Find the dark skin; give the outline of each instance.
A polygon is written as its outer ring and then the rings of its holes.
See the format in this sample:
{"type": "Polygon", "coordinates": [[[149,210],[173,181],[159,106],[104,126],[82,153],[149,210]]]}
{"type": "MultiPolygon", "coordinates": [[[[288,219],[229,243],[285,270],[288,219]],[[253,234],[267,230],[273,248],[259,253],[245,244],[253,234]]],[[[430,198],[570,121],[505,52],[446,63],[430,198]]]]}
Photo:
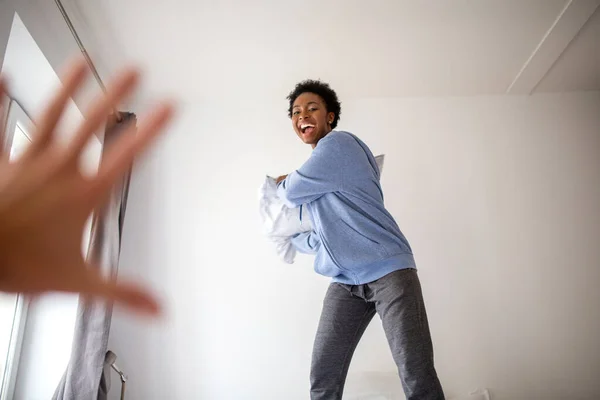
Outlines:
{"type": "MultiPolygon", "coordinates": [[[[335,117],[334,112],[328,112],[326,105],[322,98],[316,94],[307,92],[300,95],[294,102],[292,110],[292,124],[297,135],[305,144],[309,144],[314,149],[317,145],[319,141],[332,131],[331,125],[335,117]]],[[[277,178],[278,184],[288,176],[284,175],[277,178]]]]}

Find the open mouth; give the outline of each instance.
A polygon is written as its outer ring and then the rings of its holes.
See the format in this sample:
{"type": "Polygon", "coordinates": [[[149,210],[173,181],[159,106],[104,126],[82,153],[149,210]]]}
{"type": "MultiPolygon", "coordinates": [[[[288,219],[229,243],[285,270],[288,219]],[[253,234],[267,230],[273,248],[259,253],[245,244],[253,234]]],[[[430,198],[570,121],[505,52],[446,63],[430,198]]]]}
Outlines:
{"type": "Polygon", "coordinates": [[[300,129],[303,135],[309,135],[314,131],[315,127],[313,124],[301,124],[300,127],[300,129]]]}

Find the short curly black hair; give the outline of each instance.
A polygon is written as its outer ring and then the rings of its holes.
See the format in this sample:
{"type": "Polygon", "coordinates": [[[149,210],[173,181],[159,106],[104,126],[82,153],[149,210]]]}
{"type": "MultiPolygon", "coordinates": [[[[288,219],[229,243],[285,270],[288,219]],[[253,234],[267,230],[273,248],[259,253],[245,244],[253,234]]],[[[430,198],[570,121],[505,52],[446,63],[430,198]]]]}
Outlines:
{"type": "Polygon", "coordinates": [[[334,112],[334,119],[331,125],[332,129],[335,129],[340,118],[341,110],[341,104],[335,91],[328,84],[321,81],[308,79],[297,84],[292,92],[286,97],[289,101],[288,115],[291,119],[292,115],[293,104],[298,97],[304,93],[312,93],[321,97],[325,104],[328,112],[334,112]]]}

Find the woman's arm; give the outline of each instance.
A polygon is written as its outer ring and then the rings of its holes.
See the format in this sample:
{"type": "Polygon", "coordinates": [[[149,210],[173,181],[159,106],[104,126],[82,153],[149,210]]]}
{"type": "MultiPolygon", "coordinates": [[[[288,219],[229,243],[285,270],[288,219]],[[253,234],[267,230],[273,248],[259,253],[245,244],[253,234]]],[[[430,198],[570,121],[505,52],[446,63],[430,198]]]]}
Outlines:
{"type": "Polygon", "coordinates": [[[316,254],[321,246],[321,242],[318,235],[313,231],[298,234],[291,238],[291,242],[298,252],[306,254],[316,254]]]}

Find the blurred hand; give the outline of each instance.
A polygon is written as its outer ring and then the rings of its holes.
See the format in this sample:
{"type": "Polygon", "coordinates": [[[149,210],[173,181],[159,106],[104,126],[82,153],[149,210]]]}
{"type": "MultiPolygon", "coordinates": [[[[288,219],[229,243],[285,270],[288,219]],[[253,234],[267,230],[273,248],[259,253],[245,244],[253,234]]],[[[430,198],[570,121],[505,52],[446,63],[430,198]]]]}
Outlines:
{"type": "MultiPolygon", "coordinates": [[[[82,254],[82,242],[85,223],[94,209],[107,199],[115,182],[127,172],[134,158],[145,150],[161,132],[173,114],[173,107],[166,103],[157,106],[141,121],[136,135],[132,126],[105,153],[97,175],[92,177],[82,175],[79,168],[79,160],[87,143],[106,121],[109,114],[137,85],[139,74],[134,68],[125,70],[107,86],[107,94],[98,98],[84,115],[84,120],[66,146],[58,144],[55,129],[68,101],[82,84],[87,75],[87,66],[82,60],[71,65],[62,79],[63,85],[55,94],[35,123],[31,144],[20,158],[9,164],[8,154],[2,154],[0,161],[0,291],[38,294],[51,291],[78,293],[87,296],[116,302],[138,312],[154,315],[159,312],[159,305],[150,293],[136,284],[114,282],[101,277],[94,266],[87,264],[82,254]]],[[[0,78],[0,100],[4,98],[5,86],[0,78]]]]}

